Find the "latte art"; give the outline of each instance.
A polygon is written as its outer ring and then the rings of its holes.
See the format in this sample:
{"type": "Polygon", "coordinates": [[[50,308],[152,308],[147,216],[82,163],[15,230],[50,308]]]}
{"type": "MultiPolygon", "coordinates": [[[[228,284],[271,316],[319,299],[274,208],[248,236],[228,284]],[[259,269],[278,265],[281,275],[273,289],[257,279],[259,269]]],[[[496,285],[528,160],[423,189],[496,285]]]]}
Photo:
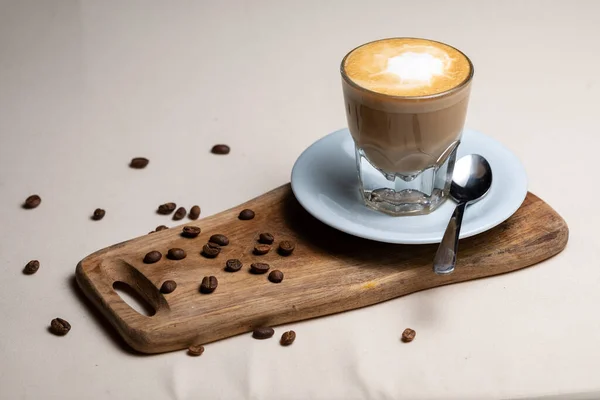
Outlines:
{"type": "Polygon", "coordinates": [[[463,83],[469,76],[471,72],[471,67],[467,58],[459,51],[447,45],[423,39],[401,38],[394,38],[369,43],[359,47],[351,52],[346,58],[343,64],[343,69],[348,78],[360,87],[379,93],[400,96],[426,96],[445,92],[463,83]]]}

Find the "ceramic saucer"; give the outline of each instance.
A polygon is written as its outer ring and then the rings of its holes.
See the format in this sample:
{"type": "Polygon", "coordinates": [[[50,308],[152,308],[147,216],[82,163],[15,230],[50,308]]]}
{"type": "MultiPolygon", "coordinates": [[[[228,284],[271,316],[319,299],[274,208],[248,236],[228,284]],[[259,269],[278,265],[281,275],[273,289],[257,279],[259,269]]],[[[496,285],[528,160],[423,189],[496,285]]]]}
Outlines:
{"type": "MultiPolygon", "coordinates": [[[[451,199],[447,201],[431,214],[419,216],[392,217],[365,207],[359,192],[355,160],[354,143],[347,128],[332,133],[317,141],[304,151],[295,163],[292,173],[291,182],[293,191],[300,204],[313,216],[326,224],[349,234],[381,242],[411,244],[440,243],[455,204],[451,199]]],[[[513,153],[497,141],[477,131],[465,129],[458,151],[458,158],[464,155],[476,153],[485,157],[489,162],[493,171],[493,182],[490,191],[485,198],[467,208],[464,217],[460,237],[465,238],[481,233],[494,227],[509,218],[521,205],[527,194],[527,177],[523,165],[513,153]]]]}

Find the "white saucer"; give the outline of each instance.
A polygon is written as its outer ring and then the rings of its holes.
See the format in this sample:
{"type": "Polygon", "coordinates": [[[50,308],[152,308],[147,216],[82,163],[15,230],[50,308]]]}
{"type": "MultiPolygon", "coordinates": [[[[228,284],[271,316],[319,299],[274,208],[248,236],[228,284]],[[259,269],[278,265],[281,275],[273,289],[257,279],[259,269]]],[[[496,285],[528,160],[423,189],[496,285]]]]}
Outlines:
{"type": "MultiPolygon", "coordinates": [[[[381,242],[411,244],[439,243],[442,237],[455,205],[451,200],[446,201],[439,209],[428,215],[401,217],[392,217],[368,208],[364,204],[359,193],[355,159],[354,144],[347,128],[332,133],[314,143],[301,154],[294,166],[291,179],[293,192],[300,203],[309,213],[326,224],[349,234],[381,242]]],[[[513,153],[497,141],[474,130],[465,129],[457,157],[474,153],[484,156],[489,162],[493,171],[493,182],[490,191],[485,198],[467,208],[464,217],[460,237],[465,238],[481,233],[494,227],[509,218],[521,205],[527,194],[527,177],[523,165],[513,153]]]]}

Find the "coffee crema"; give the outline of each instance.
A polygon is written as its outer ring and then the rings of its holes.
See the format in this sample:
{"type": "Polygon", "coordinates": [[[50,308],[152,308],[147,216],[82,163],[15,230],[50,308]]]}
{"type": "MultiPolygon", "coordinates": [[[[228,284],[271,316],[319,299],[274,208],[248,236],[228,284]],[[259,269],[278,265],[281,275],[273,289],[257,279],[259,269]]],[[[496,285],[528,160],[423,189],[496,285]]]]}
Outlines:
{"type": "Polygon", "coordinates": [[[390,38],[367,43],[351,51],[346,57],[342,65],[343,71],[349,80],[361,87],[368,90],[386,95],[408,97],[428,96],[443,93],[453,89],[468,80],[472,73],[471,63],[463,53],[448,45],[438,42],[425,39],[409,38],[390,38]]]}

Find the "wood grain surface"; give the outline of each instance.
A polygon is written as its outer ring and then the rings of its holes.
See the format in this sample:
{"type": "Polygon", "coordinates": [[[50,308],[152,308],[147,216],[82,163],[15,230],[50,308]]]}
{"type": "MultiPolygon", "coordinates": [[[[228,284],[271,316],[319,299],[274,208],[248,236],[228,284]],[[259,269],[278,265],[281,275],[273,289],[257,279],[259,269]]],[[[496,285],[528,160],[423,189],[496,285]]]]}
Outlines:
{"type": "Polygon", "coordinates": [[[565,247],[568,239],[568,228],[564,220],[549,206],[530,192],[520,209],[508,220],[488,232],[461,241],[456,272],[438,277],[432,270],[432,260],[438,245],[399,245],[380,243],[354,237],[331,228],[312,217],[299,205],[288,184],[234,208],[210,217],[144,236],[100,250],[81,261],[76,268],[76,279],[83,291],[101,311],[130,346],[143,353],[158,353],[185,348],[194,344],[202,344],[250,331],[259,326],[272,326],[350,310],[370,305],[425,289],[509,272],[533,265],[558,253],[565,247]],[[152,316],[142,315],[125,303],[113,288],[114,282],[121,282],[129,286],[148,302],[155,312],[152,316]],[[216,233],[225,234],[231,241],[216,258],[210,259],[201,255],[202,246],[216,233]],[[264,262],[284,273],[284,280],[277,284],[269,281],[266,275],[253,275],[249,271],[252,262],[264,262]],[[253,249],[261,232],[270,232],[276,237],[272,249],[267,255],[254,255],[253,249]],[[203,294],[199,290],[203,277],[212,275],[218,279],[218,288],[212,294],[203,294]],[[277,244],[283,240],[291,240],[297,245],[294,253],[286,258],[277,253],[277,244]],[[181,236],[181,228],[186,225],[200,226],[203,232],[192,240],[181,236]],[[176,246],[188,252],[185,259],[177,261],[166,258],[167,250],[176,246]],[[226,259],[237,258],[245,264],[239,272],[224,271],[226,259]],[[155,264],[146,264],[142,261],[145,254],[153,250],[161,251],[163,258],[155,264]],[[165,280],[174,280],[177,284],[176,291],[163,295],[159,289],[165,280]],[[239,212],[246,207],[256,211],[256,218],[246,221],[238,219],[239,212]]]}

